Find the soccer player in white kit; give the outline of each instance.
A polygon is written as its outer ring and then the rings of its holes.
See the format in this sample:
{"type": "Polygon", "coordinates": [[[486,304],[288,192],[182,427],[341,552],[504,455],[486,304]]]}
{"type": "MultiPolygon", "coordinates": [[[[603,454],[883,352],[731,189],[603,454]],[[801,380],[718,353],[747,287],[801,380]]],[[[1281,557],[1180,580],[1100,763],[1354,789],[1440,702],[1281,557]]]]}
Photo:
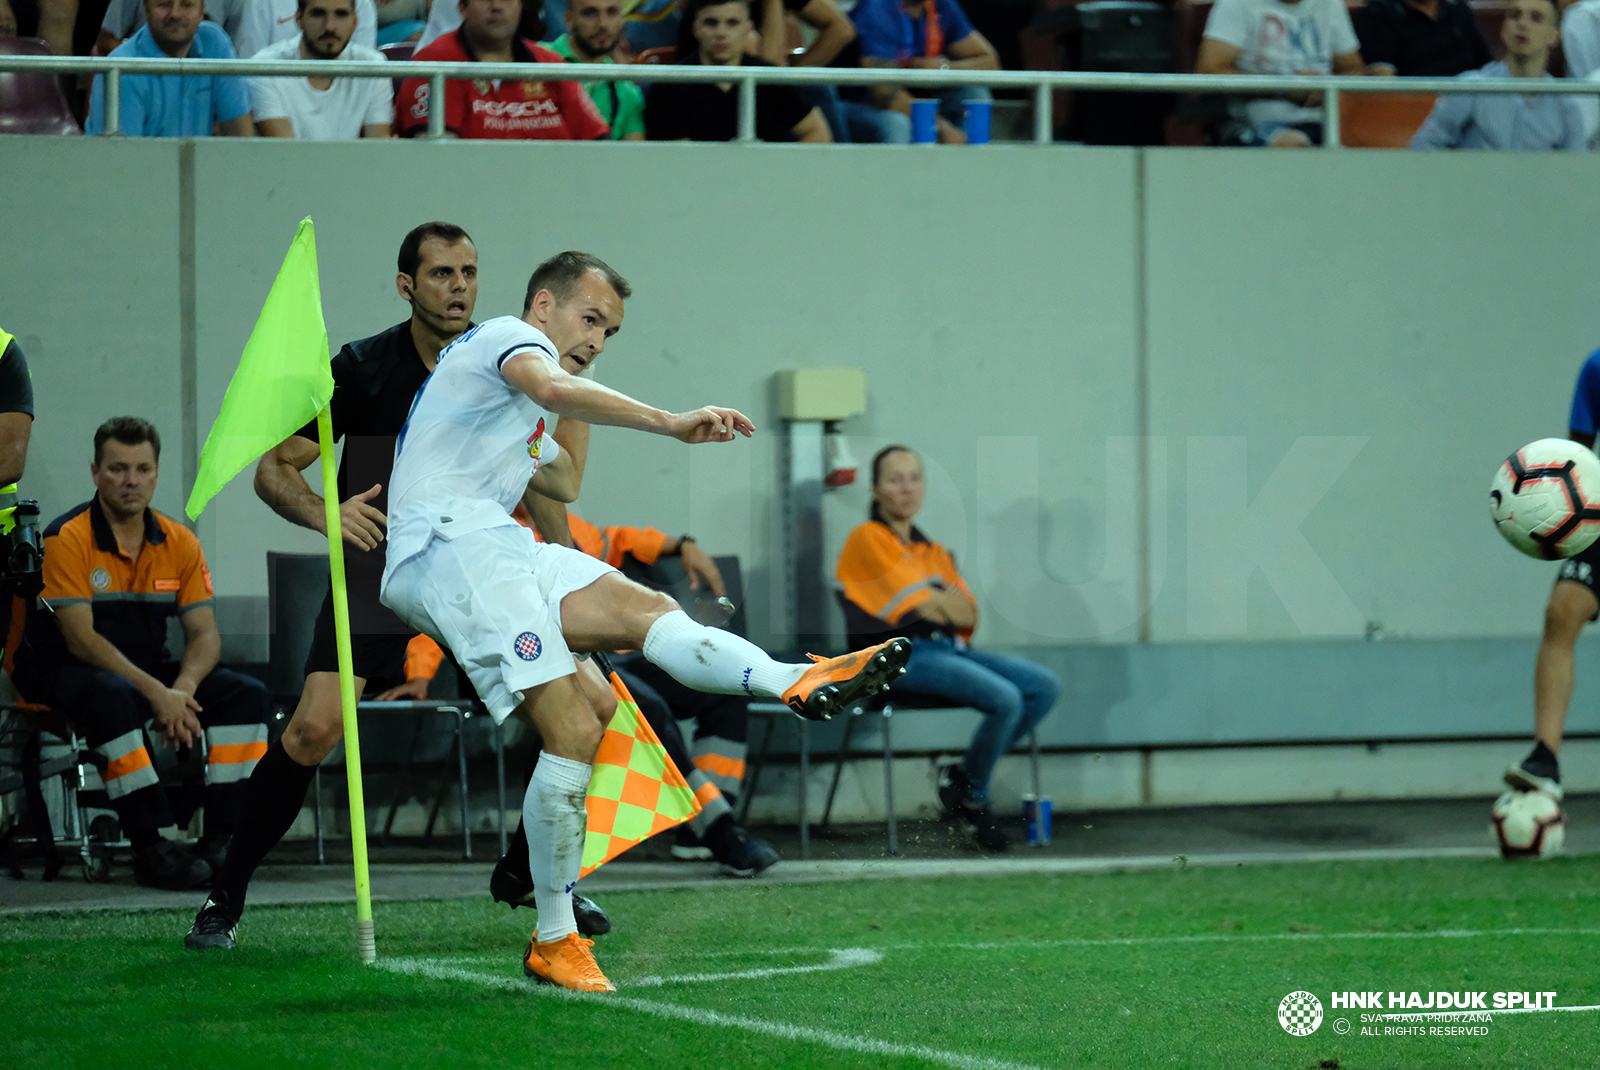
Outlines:
{"type": "Polygon", "coordinates": [[[395,613],[451,650],[498,723],[513,715],[534,725],[545,743],[523,802],[539,923],[522,961],[526,975],[576,990],[614,991],[576,930],[570,894],[579,877],[591,766],[616,699],[592,662],[578,663],[573,652],[635,649],[686,685],[707,692],[781,698],[799,715],[817,720],[883,689],[903,671],[911,643],[903,638],[808,666],[778,663],[740,636],[696,623],[669,597],[627,580],[615,568],[575,550],[540,542],[510,516],[537,469],[558,459],[549,426],[559,416],[667,435],[687,443],[726,442],[755,428],[736,410],[712,406],[670,414],[580,377],[620,326],[630,285],[606,264],[589,254],[567,252],[541,264],[530,280],[523,316],[494,318],[471,329],[441,353],[397,440],[389,502],[388,557],[379,598],[395,613]]]}

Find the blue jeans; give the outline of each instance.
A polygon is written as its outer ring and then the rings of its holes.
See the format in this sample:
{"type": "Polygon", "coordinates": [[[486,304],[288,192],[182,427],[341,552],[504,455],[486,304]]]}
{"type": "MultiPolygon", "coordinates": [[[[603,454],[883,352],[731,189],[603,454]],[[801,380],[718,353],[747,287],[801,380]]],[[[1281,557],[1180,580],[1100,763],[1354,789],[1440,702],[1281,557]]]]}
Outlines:
{"type": "Polygon", "coordinates": [[[1029,733],[1055,705],[1061,686],[1056,673],[1024,659],[957,647],[951,640],[917,639],[905,672],[892,686],[892,693],[929,696],[978,708],[985,715],[971,741],[964,760],[971,803],[987,805],[991,775],[999,758],[1029,733]]]}
{"type": "Polygon", "coordinates": [[[911,125],[909,116],[896,111],[875,109],[871,104],[860,101],[840,100],[839,111],[848,129],[851,141],[857,143],[892,144],[911,144],[911,125]]]}

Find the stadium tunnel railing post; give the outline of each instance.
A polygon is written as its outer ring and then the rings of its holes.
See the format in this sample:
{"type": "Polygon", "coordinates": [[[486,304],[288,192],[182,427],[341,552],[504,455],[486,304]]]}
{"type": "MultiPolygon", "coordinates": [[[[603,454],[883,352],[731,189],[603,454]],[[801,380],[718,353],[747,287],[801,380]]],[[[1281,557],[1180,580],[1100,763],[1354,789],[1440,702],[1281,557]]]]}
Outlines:
{"type": "MultiPolygon", "coordinates": [[[[1034,111],[1033,142],[1049,144],[1053,139],[1052,93],[1057,90],[1262,95],[1323,92],[1324,149],[1339,149],[1343,94],[1427,94],[1600,96],[1600,83],[1559,78],[1486,80],[1424,77],[1389,78],[1336,75],[1259,76],[1255,75],[1153,74],[1080,71],[1002,71],[787,67],[706,68],[699,65],[615,64],[563,64],[562,81],[688,82],[737,81],[739,85],[737,138],[742,142],[756,141],[755,104],[757,86],[769,84],[854,86],[895,85],[924,90],[976,87],[1032,91],[1034,111]]],[[[0,55],[0,72],[105,75],[105,134],[120,131],[121,77],[154,75],[277,77],[326,77],[326,62],[314,60],[210,59],[0,55]]],[[[446,79],[519,79],[527,76],[526,64],[422,61],[362,61],[340,62],[338,78],[428,79],[430,98],[442,98],[446,79]]],[[[443,109],[429,107],[427,138],[444,138],[443,109]]]]}

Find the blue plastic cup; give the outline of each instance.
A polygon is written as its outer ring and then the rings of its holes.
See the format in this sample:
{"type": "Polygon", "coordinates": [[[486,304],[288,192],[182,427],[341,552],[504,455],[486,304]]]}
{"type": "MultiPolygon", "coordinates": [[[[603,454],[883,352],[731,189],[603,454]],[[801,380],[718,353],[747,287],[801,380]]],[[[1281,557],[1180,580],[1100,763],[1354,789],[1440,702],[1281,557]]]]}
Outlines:
{"type": "Polygon", "coordinates": [[[965,104],[965,123],[964,127],[966,139],[969,145],[989,144],[990,140],[992,105],[990,101],[973,101],[965,104]]]}
{"type": "Polygon", "coordinates": [[[937,140],[937,130],[936,121],[938,101],[914,99],[911,104],[912,141],[915,144],[935,144],[937,140]]]}

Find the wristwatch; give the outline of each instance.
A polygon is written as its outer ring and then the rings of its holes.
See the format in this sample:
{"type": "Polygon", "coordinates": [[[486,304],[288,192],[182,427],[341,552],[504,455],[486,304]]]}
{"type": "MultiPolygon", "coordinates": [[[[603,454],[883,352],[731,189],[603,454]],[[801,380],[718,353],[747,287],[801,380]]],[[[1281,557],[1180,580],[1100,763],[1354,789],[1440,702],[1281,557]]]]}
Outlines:
{"type": "Polygon", "coordinates": [[[696,543],[696,539],[692,535],[684,534],[677,541],[676,555],[681,556],[684,544],[689,543],[696,543]]]}

